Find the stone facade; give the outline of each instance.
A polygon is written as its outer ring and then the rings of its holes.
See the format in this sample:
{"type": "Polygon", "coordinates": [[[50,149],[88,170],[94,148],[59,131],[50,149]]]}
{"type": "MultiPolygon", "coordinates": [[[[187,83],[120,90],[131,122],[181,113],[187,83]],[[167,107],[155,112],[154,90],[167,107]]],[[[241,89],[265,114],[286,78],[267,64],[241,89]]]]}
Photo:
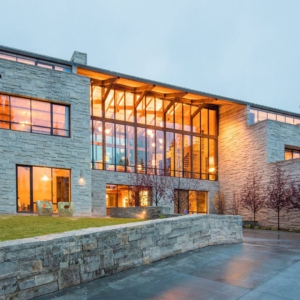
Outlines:
{"type": "MultiPolygon", "coordinates": [[[[131,175],[130,173],[118,172],[105,171],[97,170],[92,170],[92,200],[93,214],[100,216],[106,215],[106,184],[118,184],[131,185],[133,184],[131,175]]],[[[194,186],[196,190],[203,191],[207,191],[207,211],[210,213],[216,213],[214,208],[212,204],[212,200],[219,188],[219,181],[197,180],[193,180],[197,183],[194,186]]],[[[169,206],[171,208],[171,212],[174,212],[174,203],[168,199],[162,199],[161,204],[169,206]]],[[[182,182],[186,180],[190,180],[192,179],[187,179],[181,178],[182,182]]],[[[170,193],[174,192],[170,186],[170,193]]],[[[177,180],[171,177],[170,180],[177,180]]],[[[184,186],[184,183],[181,185],[184,186]]]]}
{"type": "Polygon", "coordinates": [[[210,245],[237,243],[242,242],[242,219],[238,216],[194,215],[160,220],[154,220],[137,223],[118,225],[100,228],[93,228],[77,231],[31,238],[22,240],[0,242],[0,299],[29,299],[75,285],[159,260],[171,256],[210,245]]]}
{"type": "MultiPolygon", "coordinates": [[[[300,127],[270,120],[263,121],[252,125],[248,125],[248,113],[249,107],[240,105],[220,106],[219,117],[219,176],[220,188],[225,194],[229,206],[235,192],[238,193],[243,185],[248,174],[253,168],[261,174],[263,183],[267,184],[269,178],[277,164],[281,165],[288,173],[295,177],[299,177],[300,163],[300,159],[284,161],[284,153],[285,145],[296,146],[300,147],[300,127]]],[[[300,212],[286,213],[288,212],[282,212],[281,228],[300,228],[300,212]]],[[[258,222],[262,225],[276,227],[276,213],[263,208],[257,216],[258,222]]],[[[252,220],[252,213],[241,208],[241,214],[245,220],[252,220]]]]}
{"type": "Polygon", "coordinates": [[[89,105],[90,83],[89,79],[73,74],[61,72],[4,60],[0,60],[0,92],[4,94],[15,95],[32,99],[45,100],[57,103],[70,104],[71,118],[71,137],[69,138],[0,129],[0,136],[0,213],[16,214],[16,164],[71,169],[71,196],[74,203],[76,215],[91,215],[91,180],[90,157],[90,140],[89,136],[90,128],[90,116],[89,105]],[[84,173],[85,185],[79,184],[80,171],[84,173]]]}

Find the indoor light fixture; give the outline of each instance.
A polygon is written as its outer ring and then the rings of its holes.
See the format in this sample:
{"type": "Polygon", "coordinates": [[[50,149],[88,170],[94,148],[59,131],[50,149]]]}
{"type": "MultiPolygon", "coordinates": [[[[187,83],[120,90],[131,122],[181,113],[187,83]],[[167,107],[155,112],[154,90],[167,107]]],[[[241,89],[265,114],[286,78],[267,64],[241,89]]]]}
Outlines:
{"type": "Polygon", "coordinates": [[[46,173],[46,168],[44,168],[44,174],[41,178],[42,181],[49,181],[50,180],[46,173]]]}

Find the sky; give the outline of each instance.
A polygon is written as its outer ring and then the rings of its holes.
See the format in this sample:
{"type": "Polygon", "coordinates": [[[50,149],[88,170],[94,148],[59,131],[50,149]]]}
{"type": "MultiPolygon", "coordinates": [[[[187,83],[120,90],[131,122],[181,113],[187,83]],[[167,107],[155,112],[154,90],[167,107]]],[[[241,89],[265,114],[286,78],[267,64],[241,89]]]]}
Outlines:
{"type": "Polygon", "coordinates": [[[0,44],[6,46],[59,58],[69,60],[74,50],[87,53],[89,65],[118,72],[223,96],[255,103],[294,112],[300,113],[300,0],[143,0],[0,0],[1,23],[0,30],[0,44]]]}

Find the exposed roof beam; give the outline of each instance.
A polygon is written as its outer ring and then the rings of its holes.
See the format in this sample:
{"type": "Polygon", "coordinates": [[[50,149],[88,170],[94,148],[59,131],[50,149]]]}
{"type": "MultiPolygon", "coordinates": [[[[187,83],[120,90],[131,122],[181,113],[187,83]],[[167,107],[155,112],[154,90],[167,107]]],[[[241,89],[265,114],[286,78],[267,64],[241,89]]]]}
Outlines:
{"type": "Polygon", "coordinates": [[[186,95],[188,94],[185,92],[174,92],[176,93],[172,93],[164,94],[164,98],[166,99],[171,98],[181,98],[186,95]]]}
{"type": "Polygon", "coordinates": [[[135,107],[137,107],[145,96],[147,92],[145,89],[145,92],[144,90],[138,99],[135,105],[135,107]]]}
{"type": "Polygon", "coordinates": [[[199,111],[200,113],[201,109],[205,107],[205,104],[203,104],[199,106],[196,110],[191,116],[191,120],[192,119],[198,114],[199,111]]]}
{"type": "Polygon", "coordinates": [[[165,114],[175,102],[175,100],[178,98],[174,98],[169,104],[164,111],[165,114]]]}
{"type": "Polygon", "coordinates": [[[109,84],[114,83],[119,79],[121,78],[117,77],[111,77],[113,78],[109,78],[105,80],[103,80],[91,79],[91,84],[95,86],[101,86],[109,84]]]}
{"type": "Polygon", "coordinates": [[[144,90],[149,91],[150,91],[156,86],[154,85],[148,84],[146,85],[145,85],[135,88],[135,91],[137,92],[146,91],[144,90]]]}
{"type": "Polygon", "coordinates": [[[114,83],[110,83],[110,85],[108,86],[106,91],[104,95],[102,100],[104,104],[104,101],[105,103],[107,96],[108,98],[108,95],[112,88],[114,83]]]}

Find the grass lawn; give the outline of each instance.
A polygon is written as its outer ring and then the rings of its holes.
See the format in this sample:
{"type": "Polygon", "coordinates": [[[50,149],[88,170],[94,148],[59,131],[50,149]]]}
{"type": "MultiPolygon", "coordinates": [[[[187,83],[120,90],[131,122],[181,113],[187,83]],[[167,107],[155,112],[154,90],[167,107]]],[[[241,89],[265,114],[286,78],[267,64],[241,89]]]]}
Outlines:
{"type": "Polygon", "coordinates": [[[75,230],[92,227],[99,227],[120,224],[136,222],[143,221],[140,219],[132,219],[110,218],[78,218],[74,217],[70,218],[50,217],[32,216],[16,216],[0,215],[0,241],[12,240],[16,239],[25,238],[43,235],[63,232],[68,231],[75,230]]]}

